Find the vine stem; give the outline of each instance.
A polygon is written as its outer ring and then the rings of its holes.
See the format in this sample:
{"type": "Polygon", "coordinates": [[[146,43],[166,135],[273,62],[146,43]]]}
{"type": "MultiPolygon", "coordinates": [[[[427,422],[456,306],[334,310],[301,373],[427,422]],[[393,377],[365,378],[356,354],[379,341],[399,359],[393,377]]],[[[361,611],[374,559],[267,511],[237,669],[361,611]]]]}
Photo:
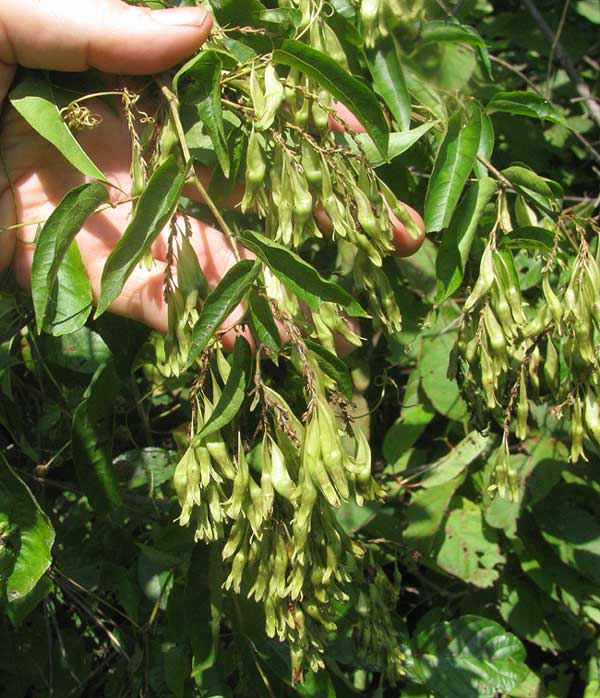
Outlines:
{"type": "Polygon", "coordinates": [[[239,262],[241,258],[234,234],[223,217],[218,207],[214,201],[210,196],[196,173],[188,146],[186,140],[178,109],[179,103],[176,96],[165,83],[163,79],[158,78],[158,83],[162,93],[169,105],[170,111],[184,158],[185,165],[191,170],[191,174],[190,181],[197,190],[216,220],[222,231],[226,236],[234,254],[235,259],[239,262]]]}

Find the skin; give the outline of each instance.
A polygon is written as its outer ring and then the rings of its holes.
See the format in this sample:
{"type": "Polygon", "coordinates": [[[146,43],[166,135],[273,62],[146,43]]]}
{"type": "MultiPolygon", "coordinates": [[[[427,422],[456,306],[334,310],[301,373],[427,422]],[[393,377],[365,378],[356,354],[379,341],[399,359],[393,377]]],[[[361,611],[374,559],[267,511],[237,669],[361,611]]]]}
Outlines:
{"type": "MultiPolygon", "coordinates": [[[[201,8],[178,8],[152,11],[115,0],[3,0],[0,4],[0,103],[4,101],[18,65],[64,71],[79,71],[94,68],[107,73],[128,74],[153,74],[167,69],[189,57],[206,39],[212,27],[211,17],[201,8]]],[[[24,288],[29,287],[34,238],[39,222],[46,220],[68,190],[86,181],[62,157],[56,149],[31,130],[13,109],[4,105],[0,136],[0,271],[11,264],[17,280],[24,288]]],[[[102,116],[101,126],[77,133],[80,143],[107,178],[120,188],[110,188],[110,201],[115,204],[124,201],[130,188],[131,144],[125,119],[96,102],[85,105],[102,116]]],[[[153,247],[155,262],[150,271],[138,266],[127,281],[121,294],[110,307],[111,311],[147,324],[162,332],[167,330],[167,310],[163,297],[167,231],[165,230],[153,247]]],[[[130,203],[121,204],[91,216],[76,238],[90,280],[95,302],[99,296],[101,274],[106,259],[127,226],[131,212],[130,203]]],[[[235,260],[232,249],[219,230],[192,219],[192,243],[209,283],[215,285],[235,260]]],[[[406,257],[420,247],[423,238],[414,241],[399,221],[393,221],[397,253],[406,257]]],[[[361,130],[355,118],[340,106],[339,112],[345,125],[361,130]]],[[[414,219],[423,230],[422,217],[410,209],[414,219]]],[[[342,123],[331,123],[333,129],[343,128],[342,123]]]]}

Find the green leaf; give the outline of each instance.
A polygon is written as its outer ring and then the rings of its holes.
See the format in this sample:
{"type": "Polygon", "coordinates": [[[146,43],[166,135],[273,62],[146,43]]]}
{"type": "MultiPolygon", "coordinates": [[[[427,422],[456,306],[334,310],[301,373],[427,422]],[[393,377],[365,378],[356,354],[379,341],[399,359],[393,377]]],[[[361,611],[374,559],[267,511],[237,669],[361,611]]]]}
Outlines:
{"type": "Polygon", "coordinates": [[[255,289],[252,289],[248,296],[248,311],[252,330],[258,346],[263,345],[276,354],[278,353],[281,347],[281,339],[269,303],[265,297],[255,289]]]}
{"type": "Polygon", "coordinates": [[[313,79],[330,92],[333,97],[345,105],[356,117],[365,128],[383,158],[387,158],[388,136],[388,126],[382,110],[375,96],[367,86],[349,74],[327,55],[299,41],[286,39],[280,49],[276,49],[273,54],[274,63],[283,64],[296,69],[313,79]]]}
{"type": "Polygon", "coordinates": [[[245,26],[256,26],[259,22],[261,15],[267,8],[258,0],[211,0],[211,7],[214,12],[217,19],[222,26],[228,25],[240,27],[245,26]]]}
{"type": "Polygon", "coordinates": [[[9,602],[21,599],[31,592],[51,564],[51,551],[55,538],[55,533],[50,521],[33,496],[30,490],[9,465],[4,456],[0,453],[0,595],[5,593],[9,602]]]}
{"type": "Polygon", "coordinates": [[[98,369],[86,391],[86,397],[74,411],[71,434],[73,460],[78,480],[92,507],[102,513],[118,507],[123,503],[112,458],[114,404],[119,388],[118,378],[111,362],[98,369]]]}
{"type": "Polygon", "coordinates": [[[539,589],[530,581],[510,575],[505,575],[500,585],[498,592],[500,614],[506,623],[520,636],[538,645],[545,650],[566,651],[572,649],[581,641],[582,623],[545,595],[539,593],[539,589]]]}
{"type": "MultiPolygon", "coordinates": [[[[489,116],[484,112],[482,112],[481,131],[480,141],[477,154],[477,157],[489,162],[494,150],[495,136],[493,125],[489,116]]],[[[482,178],[487,177],[488,173],[487,167],[477,159],[474,164],[474,172],[478,178],[482,178]]]]}
{"type": "Polygon", "coordinates": [[[242,260],[229,269],[219,283],[207,297],[192,332],[192,340],[188,360],[188,366],[201,354],[217,329],[238,304],[257,278],[260,271],[260,264],[251,260],[242,260]]]}
{"type": "Polygon", "coordinates": [[[473,615],[466,615],[454,621],[433,623],[417,634],[415,645],[415,655],[428,686],[439,696],[445,698],[490,698],[507,692],[518,686],[529,672],[525,662],[526,652],[519,639],[506,631],[495,621],[473,615]]]}
{"type": "Polygon", "coordinates": [[[486,43],[478,32],[470,26],[459,23],[455,21],[446,21],[434,20],[423,24],[419,41],[419,45],[423,46],[431,44],[450,43],[456,43],[472,45],[476,48],[485,69],[486,74],[491,81],[492,77],[491,66],[486,43]]]}
{"type": "Polygon", "coordinates": [[[457,112],[450,119],[446,135],[437,154],[432,174],[428,186],[425,203],[425,220],[427,232],[440,231],[449,224],[465,184],[474,164],[479,145],[481,133],[481,111],[475,102],[471,102],[467,113],[457,112]]]}
{"type": "Polygon", "coordinates": [[[437,411],[451,419],[461,421],[466,415],[466,406],[455,381],[448,378],[449,359],[455,342],[455,334],[447,333],[434,338],[424,337],[421,344],[420,358],[418,364],[423,390],[437,411]]]}
{"type": "Polygon", "coordinates": [[[426,133],[432,128],[433,123],[425,123],[413,129],[402,132],[393,132],[389,134],[389,141],[388,156],[386,160],[382,159],[370,136],[364,133],[360,134],[352,134],[352,138],[360,144],[360,146],[365,153],[371,165],[377,167],[393,159],[411,148],[426,133]]]}
{"type": "Polygon", "coordinates": [[[11,622],[17,629],[21,626],[23,622],[48,595],[54,589],[54,585],[49,576],[43,575],[32,590],[26,595],[15,600],[8,604],[7,614],[11,622]]]}
{"type": "Polygon", "coordinates": [[[237,336],[232,357],[232,366],[221,396],[216,405],[209,419],[194,437],[199,441],[219,430],[231,422],[243,404],[246,394],[246,390],[251,373],[251,353],[250,344],[241,336],[237,336]]]}
{"type": "Polygon", "coordinates": [[[441,485],[461,475],[471,463],[491,450],[497,439],[494,434],[485,436],[476,431],[472,431],[443,457],[434,463],[420,482],[421,486],[427,489],[441,485]]]}
{"type": "Polygon", "coordinates": [[[277,243],[262,235],[251,231],[244,231],[241,240],[242,244],[257,254],[269,267],[280,281],[303,301],[313,310],[317,310],[322,302],[332,302],[342,306],[351,317],[369,317],[357,301],[337,283],[325,279],[310,265],[286,247],[277,243]]]}
{"type": "Polygon", "coordinates": [[[174,212],[177,205],[185,177],[181,172],[174,156],[170,156],[167,161],[154,172],[136,207],[133,218],[106,261],[102,275],[100,297],[95,317],[103,314],[121,292],[126,280],[138,263],[149,250],[152,244],[174,212]]]}
{"type": "Polygon", "coordinates": [[[336,387],[343,393],[348,400],[352,400],[353,390],[352,381],[349,370],[343,360],[323,347],[319,344],[310,340],[305,340],[306,346],[323,371],[336,383],[336,387]]]}
{"type": "Polygon", "coordinates": [[[436,555],[436,564],[445,572],[477,587],[484,588],[492,586],[499,576],[498,566],[505,562],[505,557],[501,554],[497,541],[497,532],[485,524],[480,506],[464,498],[460,498],[457,507],[451,511],[444,525],[443,535],[438,543],[436,555]]]}
{"type": "MultiPolygon", "coordinates": [[[[399,52],[394,38],[391,36],[386,39],[380,39],[375,48],[366,52],[367,63],[373,80],[373,89],[384,100],[392,115],[403,132],[410,128],[412,106],[399,57],[399,52]]],[[[389,153],[390,160],[393,157],[389,153]]]]}
{"type": "Polygon", "coordinates": [[[486,46],[485,42],[478,32],[470,26],[464,25],[457,22],[435,20],[433,21],[425,22],[422,26],[419,38],[419,46],[444,42],[455,42],[468,44],[476,46],[486,46]]]}
{"type": "Polygon", "coordinates": [[[41,336],[38,344],[44,356],[45,360],[59,366],[78,373],[94,374],[99,367],[110,359],[111,353],[108,347],[103,340],[100,335],[86,327],[83,327],[77,331],[57,339],[45,334],[41,336]]]}
{"type": "Polygon", "coordinates": [[[496,180],[486,177],[478,180],[471,185],[455,212],[449,226],[444,232],[441,245],[436,260],[436,272],[438,283],[436,302],[441,303],[451,296],[458,289],[462,283],[472,243],[484,208],[497,188],[496,180]]]}
{"type": "Polygon", "coordinates": [[[502,171],[503,176],[522,194],[530,199],[547,213],[553,213],[552,204],[556,197],[550,184],[551,180],[547,180],[538,175],[529,168],[519,165],[512,165],[502,171]]]}
{"type": "Polygon", "coordinates": [[[403,397],[403,404],[400,416],[389,429],[384,438],[383,445],[383,454],[389,464],[395,464],[409,448],[413,446],[436,414],[435,410],[426,398],[420,394],[420,375],[417,367],[409,374],[403,397]]]}
{"type": "Polygon", "coordinates": [[[564,117],[553,107],[547,99],[535,93],[526,91],[512,91],[508,92],[497,92],[488,104],[486,108],[488,112],[496,111],[533,118],[538,118],[562,125],[563,127],[568,128],[568,124],[564,117]]]}
{"type": "Polygon", "coordinates": [[[226,178],[230,175],[230,158],[225,133],[222,113],[221,90],[221,75],[223,64],[218,52],[209,49],[201,52],[184,66],[175,76],[173,80],[173,86],[178,96],[181,105],[185,107],[193,107],[208,131],[220,165],[226,178]]]}
{"type": "Polygon", "coordinates": [[[176,452],[165,448],[151,447],[144,448],[127,451],[120,454],[113,461],[116,470],[130,473],[128,485],[129,489],[145,487],[151,495],[155,489],[171,479],[173,474],[173,463],[176,458],[176,452]]]}
{"type": "Polygon", "coordinates": [[[539,250],[543,252],[551,252],[554,245],[554,234],[550,231],[544,228],[536,227],[515,228],[509,233],[500,239],[500,247],[505,247],[511,249],[516,249],[539,250]]]}
{"type": "Polygon", "coordinates": [[[58,271],[57,277],[50,296],[43,326],[44,331],[55,336],[68,335],[79,330],[84,326],[91,311],[93,298],[89,279],[77,244],[73,240],[58,271]]]}
{"type": "Polygon", "coordinates": [[[110,184],[103,174],[96,166],[81,147],[61,117],[52,86],[48,77],[45,73],[38,71],[27,71],[24,77],[10,93],[9,98],[12,105],[34,130],[58,149],[61,154],[78,170],[85,175],[104,182],[110,184]]]}
{"type": "Polygon", "coordinates": [[[403,534],[403,539],[410,549],[415,550],[424,555],[429,556],[433,547],[436,536],[446,518],[449,506],[455,492],[465,478],[459,477],[442,485],[428,489],[421,489],[412,495],[405,512],[408,524],[403,534]]]}
{"type": "Polygon", "coordinates": [[[31,273],[31,288],[38,332],[41,332],[49,298],[58,274],[59,268],[73,240],[87,219],[99,205],[108,200],[108,194],[104,186],[97,184],[84,184],[67,193],[49,217],[37,236],[33,257],[31,273]]]}

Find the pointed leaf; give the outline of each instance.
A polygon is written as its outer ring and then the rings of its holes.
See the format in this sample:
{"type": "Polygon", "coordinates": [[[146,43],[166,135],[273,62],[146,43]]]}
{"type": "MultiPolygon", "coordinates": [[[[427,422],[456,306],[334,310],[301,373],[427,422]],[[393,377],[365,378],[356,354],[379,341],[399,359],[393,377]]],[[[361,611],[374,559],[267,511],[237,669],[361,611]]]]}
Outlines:
{"type": "Polygon", "coordinates": [[[63,156],[77,169],[85,175],[110,184],[103,174],[92,161],[81,147],[65,123],[58,108],[52,86],[47,75],[39,71],[27,71],[25,78],[11,91],[9,98],[12,105],[34,130],[58,149],[63,156]]]}
{"type": "Polygon", "coordinates": [[[42,328],[50,294],[56,280],[59,268],[73,240],[87,219],[99,205],[108,199],[108,194],[104,186],[97,184],[84,184],[67,193],[49,217],[37,236],[31,271],[31,287],[38,333],[42,328]]]}
{"type": "Polygon", "coordinates": [[[73,460],[78,480],[92,507],[98,511],[104,513],[121,505],[122,499],[112,458],[113,422],[114,404],[119,387],[119,381],[112,363],[108,363],[97,371],[89,385],[86,399],[77,407],[73,416],[71,436],[73,460]]]}
{"type": "Polygon", "coordinates": [[[50,296],[43,330],[55,336],[60,336],[76,332],[84,326],[91,311],[93,298],[90,282],[77,245],[74,240],[70,246],[60,268],[50,296]]]}
{"type": "Polygon", "coordinates": [[[433,123],[429,122],[410,130],[401,132],[393,132],[389,134],[389,140],[388,157],[386,160],[382,159],[371,138],[366,133],[358,134],[353,134],[352,138],[358,142],[365,153],[370,163],[373,167],[377,167],[393,159],[408,150],[426,133],[432,128],[433,123]]]}
{"type": "Polygon", "coordinates": [[[223,64],[218,52],[214,50],[204,50],[185,65],[174,77],[173,84],[181,105],[185,107],[193,107],[204,124],[209,134],[219,162],[225,176],[229,178],[230,166],[230,160],[224,128],[221,98],[221,75],[223,64]]]}
{"type": "Polygon", "coordinates": [[[0,595],[5,592],[9,602],[22,598],[32,591],[51,563],[51,551],[55,537],[54,529],[27,486],[12,469],[2,454],[0,454],[0,595]]]}
{"type": "Polygon", "coordinates": [[[242,260],[229,269],[216,287],[207,297],[192,332],[192,342],[188,358],[188,366],[192,363],[206,347],[215,332],[227,317],[240,302],[257,278],[260,271],[260,264],[251,260],[242,260]]]}
{"type": "Polygon", "coordinates": [[[478,106],[472,102],[466,115],[459,112],[451,117],[446,135],[437,154],[432,175],[429,181],[425,203],[425,220],[427,232],[439,231],[448,226],[465,184],[473,167],[479,145],[481,132],[481,112],[478,106]]]}
{"type": "Polygon", "coordinates": [[[553,107],[547,99],[533,92],[521,91],[514,91],[510,92],[497,92],[485,108],[489,112],[497,111],[534,118],[544,119],[561,125],[568,129],[568,124],[564,117],[553,107]]]}
{"type": "Polygon", "coordinates": [[[474,182],[469,189],[457,209],[448,228],[444,232],[442,242],[436,260],[436,273],[438,281],[438,287],[436,302],[441,303],[452,295],[460,286],[463,280],[471,246],[484,208],[496,190],[497,185],[495,180],[485,177],[474,182]]]}
{"type": "Polygon", "coordinates": [[[333,302],[343,307],[350,316],[357,317],[369,317],[360,305],[348,292],[335,282],[324,279],[313,267],[285,247],[255,232],[245,231],[241,240],[243,244],[257,254],[271,269],[277,278],[302,300],[313,310],[317,310],[321,302],[333,302]]]}
{"type": "Polygon", "coordinates": [[[387,158],[388,127],[384,114],[375,96],[368,87],[345,71],[338,63],[325,54],[299,41],[289,39],[284,41],[280,49],[275,50],[273,54],[274,63],[283,64],[296,69],[315,80],[323,87],[329,91],[333,97],[345,105],[363,125],[383,158],[387,158]]]}
{"type": "Polygon", "coordinates": [[[281,338],[270,307],[269,303],[263,295],[259,293],[256,289],[252,289],[248,297],[248,310],[251,323],[251,327],[258,345],[263,345],[276,354],[281,349],[281,338]]]}
{"type": "Polygon", "coordinates": [[[406,131],[410,126],[412,106],[399,57],[399,53],[395,40],[391,36],[384,40],[380,40],[374,49],[366,52],[367,61],[373,80],[373,87],[376,93],[383,99],[402,131],[406,131]]]}
{"type": "Polygon", "coordinates": [[[314,341],[309,340],[305,340],[306,346],[321,368],[336,384],[337,388],[343,393],[348,400],[352,400],[353,390],[352,381],[350,373],[344,361],[314,341]]]}
{"type": "Polygon", "coordinates": [[[211,416],[201,430],[194,437],[199,440],[214,433],[224,427],[235,417],[243,403],[251,371],[251,353],[250,344],[241,336],[237,336],[232,357],[232,366],[221,396],[211,416]]]}
{"type": "Polygon", "coordinates": [[[152,244],[174,212],[177,205],[185,177],[180,171],[175,157],[171,157],[155,171],[139,200],[132,220],[105,263],[102,275],[100,297],[95,317],[101,315],[117,297],[120,293],[126,280],[137,264],[150,248],[152,244]]]}

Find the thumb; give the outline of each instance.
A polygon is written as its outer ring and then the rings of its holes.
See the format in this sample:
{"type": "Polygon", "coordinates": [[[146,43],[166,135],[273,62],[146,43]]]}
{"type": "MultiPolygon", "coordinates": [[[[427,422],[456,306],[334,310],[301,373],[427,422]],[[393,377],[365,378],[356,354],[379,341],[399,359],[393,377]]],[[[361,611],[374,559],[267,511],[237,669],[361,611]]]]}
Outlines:
{"type": "Polygon", "coordinates": [[[35,0],[1,0],[0,5],[0,64],[20,64],[27,67],[71,71],[78,71],[93,67],[105,72],[135,74],[155,73],[166,69],[188,56],[204,42],[212,27],[211,17],[203,7],[174,8],[151,11],[147,8],[132,6],[118,0],[54,0],[50,2],[35,0]]]}

